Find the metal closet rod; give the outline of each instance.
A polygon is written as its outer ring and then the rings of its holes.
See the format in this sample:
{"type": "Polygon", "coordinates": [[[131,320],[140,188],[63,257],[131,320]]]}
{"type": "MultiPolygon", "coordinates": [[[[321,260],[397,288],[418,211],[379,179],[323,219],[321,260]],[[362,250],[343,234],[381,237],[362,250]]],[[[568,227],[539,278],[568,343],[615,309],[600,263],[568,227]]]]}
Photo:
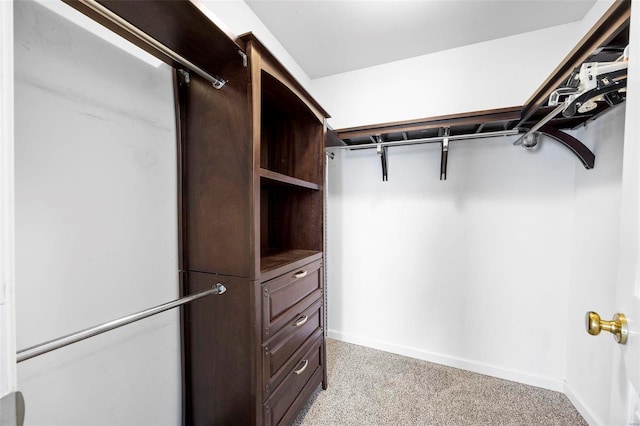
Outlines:
{"type": "Polygon", "coordinates": [[[217,283],[211,289],[175,300],[170,302],[101,324],[36,345],[17,351],[17,363],[21,362],[80,341],[131,323],[157,314],[182,305],[195,300],[211,295],[220,295],[226,292],[226,288],[223,284],[217,283]]]}
{"type": "Polygon", "coordinates": [[[513,129],[514,130],[497,131],[493,132],[446,136],[442,136],[418,139],[386,142],[374,142],[367,144],[342,146],[334,148],[354,150],[371,149],[377,149],[378,146],[400,146],[433,143],[441,142],[447,139],[448,141],[476,139],[503,136],[512,136],[518,134],[519,130],[513,129]]]}
{"type": "Polygon", "coordinates": [[[213,87],[217,89],[221,89],[227,81],[223,79],[213,76],[179,54],[142,31],[94,0],[79,0],[81,3],[118,26],[151,46],[173,60],[188,68],[208,81],[212,83],[213,87]]]}

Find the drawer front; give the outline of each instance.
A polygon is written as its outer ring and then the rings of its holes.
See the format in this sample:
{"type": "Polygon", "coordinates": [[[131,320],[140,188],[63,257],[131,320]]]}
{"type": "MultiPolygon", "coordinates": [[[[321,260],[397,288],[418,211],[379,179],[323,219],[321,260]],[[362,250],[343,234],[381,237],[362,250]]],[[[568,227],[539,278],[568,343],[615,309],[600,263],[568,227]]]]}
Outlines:
{"type": "Polygon", "coordinates": [[[302,356],[301,349],[306,343],[315,341],[317,337],[322,335],[323,331],[322,327],[323,313],[322,300],[317,300],[313,305],[303,312],[287,327],[283,329],[273,337],[270,341],[263,345],[263,377],[265,385],[269,385],[267,389],[274,390],[282,380],[289,370],[291,370],[300,359],[296,359],[296,355],[302,356]]]}
{"type": "Polygon", "coordinates": [[[262,306],[263,316],[263,341],[265,341],[291,322],[305,309],[321,297],[323,281],[322,266],[322,260],[318,260],[280,276],[263,284],[263,302],[262,306]]]}
{"type": "Polygon", "coordinates": [[[322,380],[322,366],[324,365],[322,339],[320,338],[313,342],[312,347],[305,353],[301,359],[289,373],[281,385],[267,401],[264,405],[264,421],[265,425],[279,425],[284,418],[293,420],[303,405],[304,401],[310,396],[309,388],[312,392],[319,385],[322,380]]]}

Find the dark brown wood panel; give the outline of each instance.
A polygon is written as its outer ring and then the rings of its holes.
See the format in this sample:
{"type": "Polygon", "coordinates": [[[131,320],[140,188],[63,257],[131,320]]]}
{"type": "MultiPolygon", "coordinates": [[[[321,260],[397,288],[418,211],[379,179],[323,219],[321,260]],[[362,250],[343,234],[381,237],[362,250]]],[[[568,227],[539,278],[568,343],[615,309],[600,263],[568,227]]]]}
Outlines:
{"type": "Polygon", "coordinates": [[[200,273],[187,273],[182,294],[190,294],[206,290],[219,282],[225,285],[227,290],[224,294],[200,299],[189,304],[183,309],[184,362],[186,403],[185,410],[185,425],[206,425],[255,424],[259,422],[255,399],[260,393],[261,386],[256,382],[256,370],[259,362],[260,338],[257,331],[261,320],[256,315],[260,305],[260,283],[240,278],[200,273]]]}
{"type": "Polygon", "coordinates": [[[178,90],[180,108],[183,167],[182,189],[183,203],[183,247],[185,268],[189,270],[249,277],[254,261],[251,235],[253,219],[252,186],[253,160],[251,140],[251,123],[249,111],[247,82],[248,72],[242,65],[233,63],[226,67],[237,77],[220,90],[215,89],[206,81],[192,74],[190,84],[181,84],[178,90]]]}

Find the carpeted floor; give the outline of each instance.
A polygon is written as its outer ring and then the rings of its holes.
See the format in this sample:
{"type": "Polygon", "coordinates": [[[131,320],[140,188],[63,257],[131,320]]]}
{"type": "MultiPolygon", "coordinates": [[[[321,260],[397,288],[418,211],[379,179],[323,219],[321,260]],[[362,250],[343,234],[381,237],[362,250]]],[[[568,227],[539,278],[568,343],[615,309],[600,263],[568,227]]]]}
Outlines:
{"type": "Polygon", "coordinates": [[[391,425],[395,426],[432,425],[502,425],[545,425],[583,425],[587,424],[563,394],[470,372],[333,340],[327,339],[328,390],[324,391],[319,387],[295,422],[295,426],[308,426],[391,425]]]}

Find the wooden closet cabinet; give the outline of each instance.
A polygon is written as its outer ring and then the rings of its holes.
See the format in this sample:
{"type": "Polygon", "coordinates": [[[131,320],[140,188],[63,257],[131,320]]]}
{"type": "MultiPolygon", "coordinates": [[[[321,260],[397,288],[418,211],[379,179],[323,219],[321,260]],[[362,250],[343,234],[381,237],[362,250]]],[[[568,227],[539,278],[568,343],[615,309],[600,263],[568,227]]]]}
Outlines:
{"type": "Polygon", "coordinates": [[[184,386],[184,413],[186,425],[266,425],[291,424],[318,385],[327,386],[324,332],[323,214],[324,208],[324,143],[327,114],[252,34],[241,37],[246,47],[247,61],[243,64],[241,55],[222,70],[229,79],[221,91],[196,75],[176,71],[176,93],[180,139],[181,288],[184,295],[204,290],[219,282],[228,288],[222,297],[200,299],[183,310],[184,386]]]}

